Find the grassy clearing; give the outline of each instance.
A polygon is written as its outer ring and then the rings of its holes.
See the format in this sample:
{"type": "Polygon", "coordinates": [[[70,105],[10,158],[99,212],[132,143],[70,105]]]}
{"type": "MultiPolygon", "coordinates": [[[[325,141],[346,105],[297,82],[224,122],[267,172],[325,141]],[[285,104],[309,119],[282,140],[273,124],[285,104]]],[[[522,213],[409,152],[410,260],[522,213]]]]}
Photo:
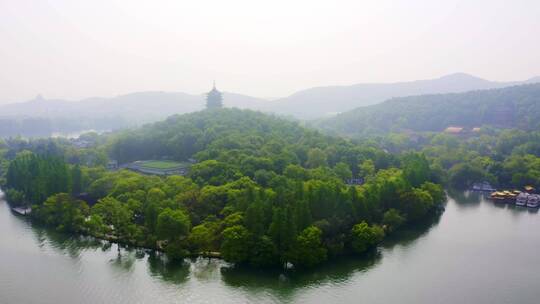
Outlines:
{"type": "Polygon", "coordinates": [[[148,160],[150,161],[144,161],[139,165],[142,167],[150,168],[155,169],[171,169],[179,167],[185,166],[185,164],[180,162],[170,161],[148,160]]]}

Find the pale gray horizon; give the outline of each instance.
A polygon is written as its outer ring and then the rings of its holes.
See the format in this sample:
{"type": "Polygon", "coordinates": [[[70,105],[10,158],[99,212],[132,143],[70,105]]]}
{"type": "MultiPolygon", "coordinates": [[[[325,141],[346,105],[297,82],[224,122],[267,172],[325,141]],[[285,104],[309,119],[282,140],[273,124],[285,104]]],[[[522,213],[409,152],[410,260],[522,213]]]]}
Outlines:
{"type": "Polygon", "coordinates": [[[265,98],[283,97],[309,87],[363,83],[408,81],[434,78],[453,73],[462,72],[493,81],[523,80],[540,75],[540,1],[527,0],[507,1],[500,0],[396,1],[218,1],[142,1],[112,0],[76,1],[0,0],[0,104],[28,100],[41,93],[46,97],[73,100],[96,96],[108,97],[139,91],[177,91],[195,94],[206,93],[215,79],[220,90],[265,98]]]}

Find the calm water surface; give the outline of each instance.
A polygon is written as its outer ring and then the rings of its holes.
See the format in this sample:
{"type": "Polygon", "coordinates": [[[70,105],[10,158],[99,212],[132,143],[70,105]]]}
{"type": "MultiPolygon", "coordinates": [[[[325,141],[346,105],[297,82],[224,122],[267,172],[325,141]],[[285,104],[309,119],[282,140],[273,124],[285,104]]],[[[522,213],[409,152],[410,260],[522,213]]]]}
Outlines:
{"type": "Polygon", "coordinates": [[[0,199],[0,304],[47,303],[249,303],[492,303],[540,303],[540,214],[526,209],[495,205],[475,195],[459,195],[450,199],[443,215],[432,222],[408,229],[387,240],[377,252],[361,258],[343,258],[306,273],[257,272],[244,269],[234,269],[222,261],[201,259],[172,264],[162,257],[139,250],[122,249],[118,251],[116,246],[88,238],[72,237],[34,226],[23,218],[13,215],[4,201],[0,199]]]}

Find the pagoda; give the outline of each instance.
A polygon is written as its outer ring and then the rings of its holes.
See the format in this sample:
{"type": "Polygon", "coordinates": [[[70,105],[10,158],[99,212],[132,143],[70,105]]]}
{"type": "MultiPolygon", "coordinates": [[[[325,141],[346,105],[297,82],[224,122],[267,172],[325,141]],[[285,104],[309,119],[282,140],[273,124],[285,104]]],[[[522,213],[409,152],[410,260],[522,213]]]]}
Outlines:
{"type": "Polygon", "coordinates": [[[221,92],[217,90],[215,85],[215,81],[214,81],[212,90],[211,91],[207,93],[206,100],[206,107],[210,109],[213,108],[222,108],[223,106],[222,100],[223,100],[221,92]]]}

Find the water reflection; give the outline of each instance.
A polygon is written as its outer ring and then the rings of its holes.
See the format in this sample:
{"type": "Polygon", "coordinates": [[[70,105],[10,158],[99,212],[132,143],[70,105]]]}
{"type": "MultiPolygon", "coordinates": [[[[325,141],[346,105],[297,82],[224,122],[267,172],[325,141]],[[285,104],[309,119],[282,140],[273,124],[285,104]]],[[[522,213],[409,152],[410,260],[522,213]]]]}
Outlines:
{"type": "Polygon", "coordinates": [[[162,254],[154,252],[150,252],[147,259],[148,269],[149,273],[154,277],[159,279],[165,282],[175,284],[180,284],[184,283],[188,280],[190,271],[189,263],[187,263],[184,261],[170,261],[162,254]]]}
{"type": "Polygon", "coordinates": [[[396,246],[405,247],[411,246],[419,239],[425,235],[434,227],[439,223],[442,214],[439,214],[427,220],[410,225],[399,231],[387,237],[378,250],[374,250],[360,256],[345,256],[328,262],[314,269],[300,271],[264,270],[256,270],[244,267],[221,267],[221,273],[223,282],[229,286],[237,288],[247,287],[251,290],[263,290],[286,298],[301,289],[310,288],[326,284],[337,285],[347,282],[356,274],[360,272],[367,272],[382,262],[383,255],[380,249],[389,250],[396,246]],[[255,276],[258,280],[252,280],[255,276]]]}
{"type": "Polygon", "coordinates": [[[539,209],[537,208],[527,208],[527,212],[533,214],[537,214],[539,211],[539,209]]]}
{"type": "Polygon", "coordinates": [[[106,262],[105,266],[111,271],[115,279],[128,281],[140,274],[136,271],[137,265],[144,262],[147,274],[161,282],[174,287],[182,287],[192,280],[204,283],[207,287],[213,282],[221,282],[226,286],[238,291],[249,290],[249,294],[260,294],[285,301],[292,299],[298,291],[328,284],[335,285],[345,284],[353,279],[356,274],[368,272],[381,263],[385,250],[390,250],[396,246],[406,247],[411,246],[419,239],[426,235],[430,229],[438,224],[441,216],[435,216],[429,220],[408,226],[385,239],[380,248],[361,256],[349,256],[330,261],[315,269],[302,271],[284,271],[280,269],[260,270],[243,267],[235,267],[221,260],[204,258],[190,259],[183,261],[170,261],[164,254],[149,250],[125,247],[120,247],[115,244],[90,237],[65,234],[51,229],[30,223],[25,218],[13,217],[14,221],[24,223],[42,252],[51,251],[70,258],[79,266],[85,260],[89,259],[106,262]]]}
{"type": "Polygon", "coordinates": [[[495,202],[493,202],[493,206],[496,208],[501,209],[507,209],[507,205],[510,208],[515,206],[513,205],[509,205],[505,203],[495,202]]]}
{"type": "Polygon", "coordinates": [[[270,293],[273,293],[281,297],[286,297],[292,295],[296,290],[323,285],[328,283],[337,284],[348,281],[356,272],[365,272],[374,267],[381,261],[382,255],[380,251],[374,250],[360,257],[347,256],[331,262],[326,263],[312,270],[300,271],[290,271],[286,272],[279,270],[258,270],[242,267],[225,267],[221,268],[222,281],[229,286],[237,288],[248,288],[251,290],[263,290],[270,293]],[[258,280],[252,280],[255,276],[258,280]]]}
{"type": "Polygon", "coordinates": [[[223,261],[218,259],[208,258],[197,258],[190,260],[190,267],[191,275],[195,278],[200,281],[206,282],[214,280],[219,279],[219,270],[223,268],[230,267],[231,265],[223,261]]]}
{"type": "Polygon", "coordinates": [[[431,229],[438,225],[442,217],[443,213],[442,212],[424,220],[419,221],[413,224],[408,225],[402,229],[397,231],[394,233],[387,236],[381,246],[386,249],[390,249],[396,246],[405,247],[409,247],[413,245],[416,241],[420,239],[424,236],[428,234],[431,229]]]}
{"type": "Polygon", "coordinates": [[[55,231],[51,229],[35,224],[30,224],[32,231],[40,248],[45,250],[50,248],[58,253],[70,256],[72,258],[79,258],[83,251],[100,249],[104,252],[109,251],[111,247],[111,243],[94,238],[93,237],[72,235],[55,231]]]}
{"type": "Polygon", "coordinates": [[[478,192],[468,191],[462,192],[464,191],[459,191],[451,189],[447,191],[448,196],[455,201],[458,206],[465,208],[474,208],[479,206],[482,200],[483,196],[483,194],[478,192]]]}
{"type": "MultiPolygon", "coordinates": [[[[348,281],[355,273],[368,271],[380,263],[382,255],[380,250],[375,250],[361,256],[348,256],[327,262],[321,266],[311,270],[297,271],[284,271],[280,269],[260,270],[243,267],[235,267],[221,260],[204,258],[190,259],[183,261],[170,261],[164,254],[148,250],[124,247],[119,247],[115,244],[90,237],[65,234],[41,226],[28,223],[40,248],[45,251],[50,250],[78,261],[85,252],[98,251],[105,253],[114,254],[108,261],[109,267],[118,275],[132,274],[137,261],[146,260],[148,273],[163,282],[179,285],[186,283],[191,277],[199,281],[205,281],[220,280],[228,286],[236,288],[245,288],[262,291],[286,298],[292,295],[297,290],[329,283],[336,284],[348,281]]],[[[386,238],[380,248],[387,250],[397,246],[408,247],[424,235],[439,222],[441,216],[436,216],[428,220],[407,227],[386,238]]],[[[22,217],[17,220],[26,221],[22,217]]]]}
{"type": "Polygon", "coordinates": [[[117,250],[117,254],[115,258],[109,260],[109,264],[113,267],[112,268],[120,273],[129,273],[133,271],[134,266],[136,259],[135,251],[132,249],[128,249],[126,250],[117,250]]]}

